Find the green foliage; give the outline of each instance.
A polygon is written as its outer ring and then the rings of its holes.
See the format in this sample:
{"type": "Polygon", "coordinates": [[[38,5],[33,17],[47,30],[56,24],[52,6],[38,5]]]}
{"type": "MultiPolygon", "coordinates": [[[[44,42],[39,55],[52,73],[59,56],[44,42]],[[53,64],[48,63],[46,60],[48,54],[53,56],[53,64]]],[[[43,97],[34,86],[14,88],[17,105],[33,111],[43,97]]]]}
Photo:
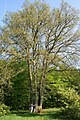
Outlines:
{"type": "Polygon", "coordinates": [[[66,106],[63,108],[62,107],[62,111],[69,117],[72,117],[74,119],[79,120],[80,116],[80,97],[76,91],[73,89],[71,88],[63,89],[61,87],[59,92],[62,96],[62,100],[66,106]]]}
{"type": "Polygon", "coordinates": [[[19,62],[17,61],[13,62],[12,60],[11,64],[11,68],[14,69],[14,74],[12,78],[11,79],[12,84],[13,82],[12,87],[12,89],[9,94],[6,94],[5,97],[5,101],[6,105],[8,105],[12,107],[10,108],[16,110],[21,109],[29,109],[29,104],[30,104],[29,100],[30,102],[29,93],[29,84],[28,75],[26,62],[24,61],[19,62]]]}
{"type": "Polygon", "coordinates": [[[0,107],[0,118],[2,116],[10,113],[10,108],[4,104],[1,104],[0,107]]]}
{"type": "Polygon", "coordinates": [[[64,103],[59,99],[61,99],[61,95],[58,93],[59,89],[59,87],[66,88],[64,87],[68,86],[68,80],[66,80],[64,74],[63,76],[63,72],[55,71],[57,70],[53,68],[52,71],[51,69],[49,73],[48,71],[47,78],[46,85],[45,89],[46,87],[45,94],[44,105],[43,106],[48,108],[49,107],[58,107],[65,106],[64,103]]]}
{"type": "Polygon", "coordinates": [[[12,101],[11,105],[12,107],[12,109],[17,109],[15,110],[22,109],[29,109],[30,102],[28,101],[30,101],[29,94],[29,87],[27,77],[29,76],[26,75],[26,71],[25,71],[21,73],[16,76],[13,80],[13,88],[11,97],[12,101]]]}
{"type": "Polygon", "coordinates": [[[3,103],[5,102],[4,97],[5,95],[9,94],[9,93],[11,90],[12,86],[12,82],[10,80],[12,76],[13,72],[13,69],[9,66],[11,65],[9,61],[8,62],[5,60],[0,60],[0,102],[3,103]]]}
{"type": "MultiPolygon", "coordinates": [[[[71,94],[73,90],[75,92],[73,93],[79,94],[80,92],[80,88],[79,90],[80,86],[80,79],[79,81],[80,77],[79,78],[80,73],[79,70],[72,68],[71,67],[67,69],[64,71],[65,67],[64,67],[60,70],[56,70],[56,67],[54,70],[54,68],[49,70],[49,72],[47,74],[46,87],[45,85],[46,90],[45,88],[45,95],[44,104],[43,106],[47,108],[50,107],[63,107],[61,106],[65,107],[66,105],[64,101],[65,101],[65,97],[63,96],[67,96],[65,92],[64,91],[65,95],[59,93],[61,92],[60,88],[61,88],[69,93],[69,88],[70,90],[70,94],[68,95],[73,96],[73,95],[71,94]],[[62,99],[63,97],[63,101],[62,99]]],[[[69,100],[70,102],[71,97],[69,100]]],[[[74,98],[75,100],[75,95],[74,98]]]]}
{"type": "Polygon", "coordinates": [[[80,91],[79,86],[80,88],[80,81],[79,79],[80,71],[79,71],[76,69],[72,68],[68,68],[67,70],[60,72],[54,71],[56,70],[51,70],[51,73],[50,71],[47,77],[48,81],[47,88],[47,101],[46,99],[45,104],[47,103],[48,106],[49,104],[48,108],[49,107],[51,102],[51,106],[54,107],[54,105],[56,105],[55,107],[61,107],[64,114],[68,116],[70,118],[78,120],[80,117],[80,97],[79,95],[80,91]]]}

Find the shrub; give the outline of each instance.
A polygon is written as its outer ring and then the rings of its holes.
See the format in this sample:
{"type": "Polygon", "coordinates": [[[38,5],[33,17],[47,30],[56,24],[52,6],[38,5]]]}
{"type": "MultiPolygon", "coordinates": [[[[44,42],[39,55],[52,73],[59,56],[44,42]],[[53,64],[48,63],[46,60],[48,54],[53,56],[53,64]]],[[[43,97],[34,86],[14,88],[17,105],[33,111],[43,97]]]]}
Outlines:
{"type": "Polygon", "coordinates": [[[4,104],[1,104],[0,107],[0,117],[9,113],[10,113],[10,108],[4,104]]]}
{"type": "Polygon", "coordinates": [[[63,109],[62,107],[62,112],[67,115],[67,116],[73,118],[71,119],[79,120],[80,118],[80,97],[76,91],[74,89],[68,88],[67,90],[61,89],[60,90],[60,94],[62,94],[62,96],[63,100],[66,105],[63,109]]]}

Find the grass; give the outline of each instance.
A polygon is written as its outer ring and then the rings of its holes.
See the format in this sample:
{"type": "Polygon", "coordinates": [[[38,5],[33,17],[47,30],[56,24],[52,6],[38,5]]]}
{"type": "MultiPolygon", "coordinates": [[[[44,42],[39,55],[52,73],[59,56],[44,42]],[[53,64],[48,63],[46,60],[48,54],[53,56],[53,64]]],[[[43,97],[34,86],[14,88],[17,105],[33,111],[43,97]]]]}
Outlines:
{"type": "Polygon", "coordinates": [[[4,116],[1,117],[0,120],[72,120],[69,118],[70,119],[66,118],[67,117],[60,114],[60,109],[53,108],[55,109],[46,109],[41,112],[43,113],[38,114],[40,113],[35,114],[37,113],[32,113],[32,114],[28,112],[30,111],[13,111],[11,114],[4,116]]]}

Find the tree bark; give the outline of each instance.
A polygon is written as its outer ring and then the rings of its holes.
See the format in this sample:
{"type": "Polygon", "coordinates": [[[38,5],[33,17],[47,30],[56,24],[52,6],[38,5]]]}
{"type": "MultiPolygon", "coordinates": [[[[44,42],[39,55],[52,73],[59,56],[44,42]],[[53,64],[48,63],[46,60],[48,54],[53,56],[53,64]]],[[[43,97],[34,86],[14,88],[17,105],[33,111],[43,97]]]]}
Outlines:
{"type": "Polygon", "coordinates": [[[39,105],[41,108],[42,110],[44,96],[45,83],[46,77],[47,64],[47,55],[46,53],[44,60],[43,60],[42,73],[41,81],[40,86],[40,98],[39,96],[40,100],[38,101],[40,101],[39,105]]]}
{"type": "Polygon", "coordinates": [[[30,108],[31,114],[33,111],[33,91],[32,78],[32,72],[31,67],[30,56],[30,52],[28,46],[27,48],[27,58],[28,70],[28,75],[29,81],[30,93],[30,108]]]}

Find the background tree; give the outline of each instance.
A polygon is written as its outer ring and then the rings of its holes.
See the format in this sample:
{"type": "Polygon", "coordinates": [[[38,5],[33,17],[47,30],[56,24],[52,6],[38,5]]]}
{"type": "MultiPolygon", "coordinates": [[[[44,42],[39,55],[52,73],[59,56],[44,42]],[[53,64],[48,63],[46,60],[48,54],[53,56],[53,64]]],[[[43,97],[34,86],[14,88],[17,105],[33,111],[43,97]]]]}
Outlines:
{"type": "MultiPolygon", "coordinates": [[[[79,81],[80,83],[79,76],[80,73],[78,69],[71,67],[70,67],[65,70],[64,71],[65,67],[64,67],[60,70],[61,69],[57,70],[55,69],[57,68],[54,68],[50,69],[48,73],[47,74],[47,79],[45,85],[46,83],[45,88],[45,95],[44,102],[43,106],[48,108],[49,106],[49,108],[54,107],[60,107],[64,106],[63,107],[65,106],[65,102],[64,102],[65,100],[62,101],[62,96],[63,95],[59,94],[60,89],[61,89],[65,92],[62,93],[66,92],[66,88],[68,92],[68,88],[70,93],[70,89],[72,93],[74,90],[75,92],[75,93],[79,95],[80,94],[80,90],[79,88],[80,86],[79,81]]],[[[66,95],[65,96],[66,98],[66,95]]],[[[74,96],[75,98],[75,95],[74,96]]]]}
{"type": "Polygon", "coordinates": [[[12,75],[13,71],[10,66],[10,63],[8,63],[4,60],[0,60],[0,104],[5,103],[5,98],[3,97],[7,94],[9,94],[9,92],[11,89],[12,84],[10,80],[12,75]]]}
{"type": "Polygon", "coordinates": [[[29,109],[30,105],[29,107],[30,102],[29,89],[29,84],[28,77],[27,66],[25,61],[19,61],[21,62],[17,61],[14,61],[16,62],[11,62],[11,68],[14,69],[15,73],[14,72],[14,76],[12,76],[10,80],[12,83],[12,88],[10,92],[10,93],[5,96],[5,103],[6,105],[11,107],[12,110],[25,109],[29,109]]]}

